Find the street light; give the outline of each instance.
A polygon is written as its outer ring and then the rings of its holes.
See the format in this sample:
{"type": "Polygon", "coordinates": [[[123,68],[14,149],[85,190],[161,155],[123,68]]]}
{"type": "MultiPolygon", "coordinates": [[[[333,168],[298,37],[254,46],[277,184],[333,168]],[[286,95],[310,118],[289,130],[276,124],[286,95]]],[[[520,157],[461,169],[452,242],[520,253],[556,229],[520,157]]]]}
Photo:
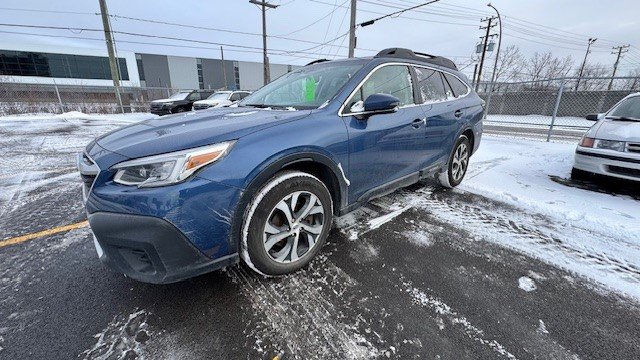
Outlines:
{"type": "Polygon", "coordinates": [[[502,36],[502,26],[501,17],[499,11],[490,3],[486,4],[496,11],[498,19],[499,25],[499,35],[498,46],[495,57],[494,66],[491,79],[491,85],[489,93],[487,98],[486,107],[483,116],[483,120],[487,120],[486,119],[489,109],[492,94],[495,89],[496,73],[499,56],[500,52],[502,36]]]}

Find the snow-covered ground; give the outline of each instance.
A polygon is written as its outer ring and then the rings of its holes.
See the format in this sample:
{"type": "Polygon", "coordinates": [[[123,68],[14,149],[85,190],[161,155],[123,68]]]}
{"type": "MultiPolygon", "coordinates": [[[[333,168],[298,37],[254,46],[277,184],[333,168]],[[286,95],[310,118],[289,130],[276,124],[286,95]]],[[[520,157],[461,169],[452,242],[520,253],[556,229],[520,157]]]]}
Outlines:
{"type": "Polygon", "coordinates": [[[472,157],[468,174],[459,189],[461,189],[536,212],[547,215],[583,228],[606,233],[616,237],[634,239],[640,246],[640,202],[629,197],[606,194],[563,185],[552,180],[549,176],[570,177],[576,144],[550,143],[536,141],[496,138],[485,136],[478,152],[472,157]]]}
{"type": "Polygon", "coordinates": [[[79,180],[75,165],[75,157],[93,138],[112,130],[139,121],[158,117],[149,113],[107,114],[85,114],[78,112],[69,112],[62,114],[25,114],[0,117],[0,216],[4,213],[8,207],[16,207],[28,199],[21,196],[37,188],[52,186],[59,183],[79,180]]]}

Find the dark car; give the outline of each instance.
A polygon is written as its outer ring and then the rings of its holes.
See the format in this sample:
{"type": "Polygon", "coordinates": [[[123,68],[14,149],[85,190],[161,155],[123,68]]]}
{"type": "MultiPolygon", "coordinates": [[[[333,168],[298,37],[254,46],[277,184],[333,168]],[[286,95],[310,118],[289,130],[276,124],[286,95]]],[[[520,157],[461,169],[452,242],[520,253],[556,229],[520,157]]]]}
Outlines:
{"type": "Polygon", "coordinates": [[[86,208],[100,261],[136,280],[155,283],[174,282],[236,263],[241,259],[257,272],[270,275],[290,273],[307,265],[323,246],[331,228],[333,216],[344,214],[372,199],[427,178],[434,179],[446,187],[454,187],[463,180],[471,156],[479,146],[482,132],[483,102],[451,60],[401,49],[386,49],[373,57],[317,62],[283,75],[233,106],[169,116],[128,126],[105,135],[90,143],[77,160],[85,184],[86,208]]]}
{"type": "Polygon", "coordinates": [[[165,115],[173,113],[178,113],[192,110],[193,104],[194,102],[208,98],[215,91],[199,90],[194,90],[192,91],[181,91],[176,93],[165,99],[154,100],[150,104],[150,112],[157,115],[165,115]]]}

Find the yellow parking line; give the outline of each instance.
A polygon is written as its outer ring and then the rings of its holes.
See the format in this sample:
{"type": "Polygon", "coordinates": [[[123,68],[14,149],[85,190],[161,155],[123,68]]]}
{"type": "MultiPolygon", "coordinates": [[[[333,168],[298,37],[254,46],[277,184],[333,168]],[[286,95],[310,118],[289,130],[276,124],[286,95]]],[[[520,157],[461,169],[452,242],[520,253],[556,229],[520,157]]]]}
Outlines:
{"type": "Polygon", "coordinates": [[[0,248],[21,243],[38,238],[42,237],[72,230],[88,226],[88,221],[85,221],[80,222],[76,223],[53,228],[41,231],[12,238],[5,239],[0,242],[0,248]]]}

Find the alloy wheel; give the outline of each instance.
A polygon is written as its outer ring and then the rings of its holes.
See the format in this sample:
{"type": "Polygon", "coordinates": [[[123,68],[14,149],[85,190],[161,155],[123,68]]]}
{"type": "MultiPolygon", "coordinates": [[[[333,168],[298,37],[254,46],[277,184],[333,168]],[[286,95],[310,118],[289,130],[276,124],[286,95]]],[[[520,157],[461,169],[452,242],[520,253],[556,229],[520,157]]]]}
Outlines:
{"type": "Polygon", "coordinates": [[[263,238],[264,248],[268,255],[275,261],[281,263],[295,262],[309,252],[316,244],[322,233],[324,222],[324,208],[317,196],[307,191],[297,191],[286,196],[275,205],[267,219],[264,228],[263,238]]]}
{"type": "Polygon", "coordinates": [[[461,143],[456,150],[453,157],[452,162],[452,166],[451,168],[453,180],[457,182],[463,177],[466,171],[468,163],[469,157],[468,149],[466,143],[461,143]]]}

